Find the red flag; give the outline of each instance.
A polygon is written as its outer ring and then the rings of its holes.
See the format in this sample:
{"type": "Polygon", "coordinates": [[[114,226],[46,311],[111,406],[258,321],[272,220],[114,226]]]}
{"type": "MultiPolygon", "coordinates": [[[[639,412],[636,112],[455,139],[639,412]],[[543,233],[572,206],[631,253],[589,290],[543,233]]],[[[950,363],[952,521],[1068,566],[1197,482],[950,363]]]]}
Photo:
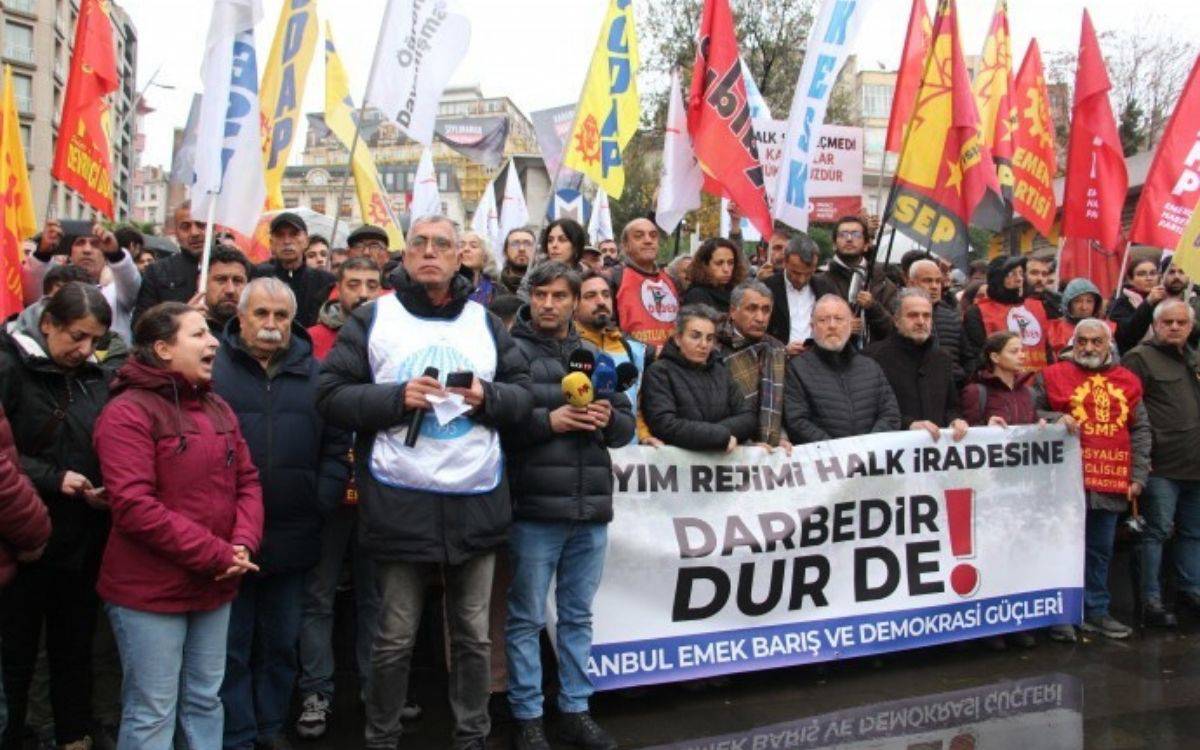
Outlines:
{"type": "Polygon", "coordinates": [[[1063,281],[1081,277],[1091,280],[1106,296],[1119,289],[1123,252],[1123,242],[1117,249],[1107,249],[1094,240],[1086,239],[1063,238],[1061,242],[1059,276],[1063,281]]]}
{"type": "Polygon", "coordinates": [[[1108,95],[1111,87],[1090,15],[1084,10],[1074,98],[1063,204],[1062,233],[1065,237],[1096,240],[1106,249],[1115,249],[1120,241],[1122,208],[1127,194],[1128,180],[1123,151],[1108,95]]]}
{"type": "Polygon", "coordinates": [[[1130,241],[1173,250],[1177,246],[1200,196],[1200,56],[1198,56],[1187,82],[1165,131],[1144,184],[1130,233],[1130,241]]]}
{"type": "Polygon", "coordinates": [[[893,97],[885,144],[885,151],[898,154],[902,148],[904,132],[910,121],[923,74],[929,47],[932,28],[924,0],[913,0],[907,31],[893,97]]]}
{"type": "Polygon", "coordinates": [[[1016,212],[1027,219],[1043,236],[1048,237],[1052,234],[1057,209],[1053,186],[1057,162],[1054,137],[1055,131],[1051,116],[1043,66],[1037,41],[1032,39],[1015,81],[1013,101],[1017,116],[1017,127],[1013,134],[1013,202],[1016,212]]]}
{"type": "Polygon", "coordinates": [[[99,0],[83,0],[78,18],[69,76],[63,103],[52,175],[78,192],[91,205],[111,218],[114,214],[113,207],[109,133],[111,126],[111,109],[104,97],[117,88],[118,81],[113,44],[113,29],[104,3],[99,0]]]}
{"type": "Polygon", "coordinates": [[[744,80],[742,76],[732,14],[727,0],[705,0],[701,22],[688,106],[688,126],[697,159],[705,174],[704,190],[714,195],[728,197],[764,236],[770,235],[772,223],[764,186],[764,174],[757,153],[744,80]]]}
{"type": "Polygon", "coordinates": [[[1011,48],[1007,10],[1007,0],[997,0],[991,25],[986,39],[979,72],[974,82],[974,87],[984,141],[991,152],[998,171],[998,178],[1006,200],[1010,198],[1013,185],[1011,165],[1013,153],[1013,132],[1017,126],[1013,102],[1014,81],[1012,71],[1011,48]]]}

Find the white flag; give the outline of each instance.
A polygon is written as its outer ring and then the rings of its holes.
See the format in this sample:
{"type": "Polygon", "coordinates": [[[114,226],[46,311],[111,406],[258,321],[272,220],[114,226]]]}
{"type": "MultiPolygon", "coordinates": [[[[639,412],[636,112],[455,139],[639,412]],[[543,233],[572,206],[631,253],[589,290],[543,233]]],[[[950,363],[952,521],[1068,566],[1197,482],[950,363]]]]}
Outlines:
{"type": "Polygon", "coordinates": [[[208,216],[211,201],[215,201],[214,221],[248,235],[254,231],[263,207],[266,193],[263,171],[258,91],[259,77],[256,61],[254,27],[263,14],[259,0],[215,0],[201,72],[203,88],[196,139],[195,178],[190,194],[194,216],[208,216]]]}
{"type": "Polygon", "coordinates": [[[438,188],[437,175],[434,168],[431,148],[427,147],[423,151],[418,166],[413,185],[412,198],[409,207],[410,223],[421,217],[442,214],[441,200],[438,188]]]}
{"type": "Polygon", "coordinates": [[[673,232],[688,211],[699,209],[701,205],[701,189],[703,185],[703,172],[696,158],[687,126],[687,112],[682,99],[679,73],[676,69],[672,74],[662,160],[662,169],[655,216],[656,223],[668,234],[673,232]]]}
{"type": "Polygon", "coordinates": [[[861,23],[871,10],[875,0],[858,0],[854,4],[841,0],[823,0],[819,13],[811,29],[808,46],[791,105],[788,129],[773,205],[774,218],[802,231],[808,229],[809,203],[807,188],[809,166],[820,137],[830,96],[840,70],[852,49],[861,23]]]}
{"type": "Polygon", "coordinates": [[[514,160],[510,159],[499,214],[499,237],[503,240],[510,230],[527,226],[529,222],[529,214],[527,205],[523,194],[514,160]]]}
{"type": "Polygon", "coordinates": [[[378,108],[397,123],[408,137],[427,146],[432,143],[439,102],[444,89],[460,60],[465,56],[470,40],[471,24],[456,0],[389,0],[380,30],[366,95],[366,105],[378,108]]]}
{"type": "Polygon", "coordinates": [[[614,239],[614,234],[608,196],[604,189],[599,187],[593,202],[592,210],[587,229],[591,245],[596,248],[602,240],[614,239]]]}
{"type": "Polygon", "coordinates": [[[500,268],[504,266],[504,250],[501,245],[503,238],[500,234],[500,222],[495,197],[495,179],[488,183],[483,193],[472,217],[471,225],[472,231],[486,239],[500,268]]]}
{"type": "Polygon", "coordinates": [[[746,89],[747,102],[752,120],[771,120],[772,116],[769,107],[752,77],[751,72],[744,59],[739,57],[742,74],[746,89]]]}

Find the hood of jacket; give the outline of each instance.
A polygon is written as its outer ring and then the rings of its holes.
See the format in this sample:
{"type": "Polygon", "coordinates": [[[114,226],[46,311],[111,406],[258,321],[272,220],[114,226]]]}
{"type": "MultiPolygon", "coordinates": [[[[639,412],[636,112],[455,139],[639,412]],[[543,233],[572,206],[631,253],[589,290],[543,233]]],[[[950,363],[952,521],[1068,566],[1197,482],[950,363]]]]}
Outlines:
{"type": "Polygon", "coordinates": [[[687,359],[677,345],[672,337],[667,339],[658,358],[671,361],[688,368],[703,370],[709,370],[719,361],[720,355],[716,347],[713,350],[704,364],[699,365],[687,359]]]}
{"type": "Polygon", "coordinates": [[[1028,259],[1024,257],[1001,256],[994,259],[988,264],[987,277],[987,298],[1006,304],[1019,304],[1024,296],[1024,289],[1013,290],[1005,288],[1004,281],[1007,275],[1015,268],[1025,268],[1028,259]]]}
{"type": "MultiPolygon", "coordinates": [[[[312,356],[312,340],[306,329],[293,319],[291,326],[288,348],[276,361],[279,368],[273,372],[288,372],[305,376],[308,371],[307,359],[312,356]]],[[[232,359],[248,365],[259,366],[242,339],[241,334],[240,319],[235,316],[226,325],[225,329],[218,338],[222,347],[227,347],[233,355],[232,359]]]]}
{"type": "Polygon", "coordinates": [[[975,380],[980,383],[1003,390],[1018,391],[1027,385],[1037,376],[1037,372],[1028,372],[1017,375],[1011,388],[997,375],[991,369],[980,369],[976,375],[975,380]]]}
{"type": "MultiPolygon", "coordinates": [[[[41,312],[45,305],[44,298],[28,308],[17,318],[9,322],[5,329],[14,351],[25,366],[41,371],[67,373],[68,369],[62,367],[53,361],[49,354],[47,341],[40,329],[41,312]]],[[[89,367],[100,368],[101,358],[94,352],[79,368],[89,367]]]]}
{"type": "Polygon", "coordinates": [[[473,289],[473,284],[465,277],[457,273],[452,275],[450,283],[450,297],[447,303],[437,306],[432,303],[424,286],[410,278],[403,266],[398,266],[388,278],[399,300],[411,314],[426,318],[447,319],[457,317],[465,306],[473,289]]]}
{"type": "Polygon", "coordinates": [[[318,313],[318,323],[336,331],[341,329],[348,317],[342,307],[339,300],[335,299],[331,299],[323,303],[318,313]]]}
{"type": "Polygon", "coordinates": [[[1086,278],[1081,277],[1070,280],[1062,294],[1061,312],[1066,319],[1078,322],[1070,313],[1070,306],[1073,301],[1086,294],[1091,294],[1095,299],[1096,307],[1092,317],[1099,317],[1103,298],[1099,290],[1093,282],[1086,278]]]}
{"type": "Polygon", "coordinates": [[[528,340],[536,346],[539,352],[546,356],[557,357],[565,362],[570,353],[579,348],[582,344],[574,323],[569,324],[567,336],[563,339],[556,339],[542,334],[533,327],[531,320],[531,311],[528,305],[524,305],[519,309],[510,332],[514,339],[528,340]]]}
{"type": "Polygon", "coordinates": [[[114,397],[126,390],[133,389],[148,390],[174,400],[186,398],[198,398],[211,390],[211,383],[192,384],[179,373],[134,359],[130,359],[118,371],[110,385],[110,397],[114,397]]]}

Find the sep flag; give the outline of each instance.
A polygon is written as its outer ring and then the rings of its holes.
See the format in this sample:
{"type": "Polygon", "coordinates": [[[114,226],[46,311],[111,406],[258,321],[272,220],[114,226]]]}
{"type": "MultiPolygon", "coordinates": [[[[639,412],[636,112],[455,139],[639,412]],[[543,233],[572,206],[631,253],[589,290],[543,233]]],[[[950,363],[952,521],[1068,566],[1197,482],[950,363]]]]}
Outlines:
{"type": "MultiPolygon", "coordinates": [[[[350,164],[363,221],[380,227],[389,235],[389,249],[396,250],[405,248],[404,234],[392,211],[390,199],[382,184],[372,156],[365,144],[358,144],[350,164]]],[[[325,124],[348,150],[354,142],[356,126],[354,105],[350,95],[347,75],[334,46],[330,27],[327,21],[325,29],[325,124]]]]}
{"type": "Polygon", "coordinates": [[[979,120],[960,46],[955,0],[942,0],[934,25],[931,57],[920,87],[904,149],[899,160],[891,220],[898,230],[963,268],[967,263],[968,225],[975,224],[997,231],[1003,227],[1005,213],[994,163],[980,135],[979,120]]]}
{"type": "Polygon", "coordinates": [[[899,153],[902,149],[904,134],[909,124],[918,90],[920,86],[930,44],[931,24],[924,0],[912,0],[912,6],[894,92],[885,143],[885,150],[890,153],[899,153]]]}
{"type": "Polygon", "coordinates": [[[1048,94],[1038,42],[1034,38],[1030,43],[1016,78],[1013,101],[1017,116],[1017,128],[1013,134],[1012,174],[1013,178],[1013,206],[1016,212],[1025,218],[1045,237],[1051,237],[1057,208],[1053,185],[1057,162],[1054,137],[1055,130],[1050,111],[1048,94]]]}
{"type": "Polygon", "coordinates": [[[318,31],[317,0],[290,0],[283,4],[271,49],[264,68],[260,89],[262,130],[261,134],[267,194],[266,210],[276,210],[284,208],[281,186],[289,152],[296,139],[306,78],[316,45],[318,31]]]}
{"type": "Polygon", "coordinates": [[[1130,232],[1132,242],[1170,249],[1177,244],[1190,215],[1200,197],[1200,56],[1198,56],[1171,118],[1165,130],[1144,185],[1130,232]]]}
{"type": "Polygon", "coordinates": [[[380,30],[366,96],[367,105],[376,107],[396,122],[406,135],[425,146],[431,145],[439,102],[444,89],[459,62],[465,55],[470,41],[471,25],[457,0],[389,0],[380,30]]]}
{"type": "Polygon", "coordinates": [[[991,152],[997,169],[1000,186],[1006,198],[1010,196],[1013,188],[1012,159],[1014,151],[1013,134],[1017,126],[1013,100],[1014,85],[1011,58],[1011,45],[1007,12],[1007,0],[997,0],[991,26],[986,38],[979,71],[974,81],[974,91],[978,105],[984,143],[991,152]]]}
{"type": "MultiPolygon", "coordinates": [[[[778,183],[774,194],[773,211],[775,218],[801,231],[808,229],[810,203],[809,184],[811,163],[824,126],[826,109],[839,71],[853,48],[859,27],[872,8],[874,0],[823,0],[819,13],[813,24],[807,49],[792,100],[778,183]]],[[[764,235],[769,234],[770,227],[759,227],[764,235]]]]}
{"type": "Polygon", "coordinates": [[[613,197],[620,198],[624,189],[625,173],[622,153],[638,128],[640,109],[636,77],[640,65],[632,0],[609,0],[608,9],[576,111],[563,165],[585,175],[613,197]]]}
{"type": "Polygon", "coordinates": [[[23,258],[22,242],[36,233],[37,229],[26,161],[21,138],[19,117],[15,103],[11,67],[5,65],[3,94],[0,100],[0,195],[0,272],[3,278],[3,285],[0,289],[0,319],[6,319],[24,308],[21,270],[23,258]]]}
{"type": "Polygon", "coordinates": [[[118,80],[113,43],[113,30],[107,9],[108,4],[99,0],[83,0],[78,17],[70,68],[60,119],[52,176],[79,193],[87,203],[111,218],[114,214],[112,189],[110,133],[112,125],[112,111],[106,96],[117,89],[118,80]]]}
{"type": "Polygon", "coordinates": [[[764,174],[756,148],[750,104],[743,76],[729,0],[705,0],[688,102],[688,128],[696,157],[705,175],[704,191],[732,200],[761,233],[769,235],[772,223],[765,190],[764,174]]]}

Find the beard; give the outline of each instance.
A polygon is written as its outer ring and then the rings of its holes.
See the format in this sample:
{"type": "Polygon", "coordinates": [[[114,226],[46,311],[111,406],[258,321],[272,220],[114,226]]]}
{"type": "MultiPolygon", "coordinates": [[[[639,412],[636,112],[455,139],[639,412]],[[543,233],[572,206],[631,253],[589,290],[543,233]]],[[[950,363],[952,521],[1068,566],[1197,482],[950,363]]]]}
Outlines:
{"type": "Polygon", "coordinates": [[[928,330],[923,331],[917,331],[902,333],[901,335],[913,342],[919,345],[923,345],[931,338],[932,332],[928,330]]]}
{"type": "Polygon", "coordinates": [[[822,350],[830,352],[841,352],[849,342],[850,336],[846,335],[845,337],[823,337],[815,340],[816,345],[822,350]]]}
{"type": "Polygon", "coordinates": [[[610,312],[606,310],[598,310],[593,315],[590,324],[593,327],[601,329],[607,328],[612,322],[612,317],[610,312]]]}
{"type": "Polygon", "coordinates": [[[1088,370],[1097,370],[1106,364],[1109,358],[1109,353],[1098,353],[1100,354],[1088,355],[1076,354],[1073,358],[1076,364],[1088,370]]]}

